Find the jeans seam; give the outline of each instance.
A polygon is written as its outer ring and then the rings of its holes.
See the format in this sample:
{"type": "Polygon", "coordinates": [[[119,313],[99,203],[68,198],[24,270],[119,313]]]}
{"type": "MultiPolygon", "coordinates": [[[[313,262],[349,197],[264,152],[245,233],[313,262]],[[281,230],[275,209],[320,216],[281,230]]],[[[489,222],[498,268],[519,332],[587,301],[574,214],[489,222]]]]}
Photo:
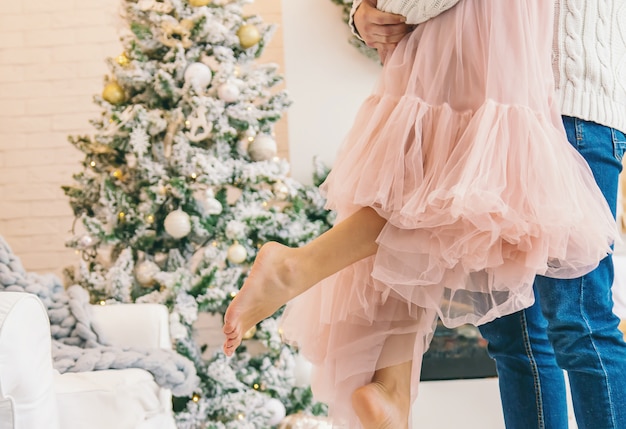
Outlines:
{"type": "Polygon", "coordinates": [[[525,311],[521,311],[520,315],[522,327],[523,342],[524,344],[526,354],[529,360],[530,368],[532,373],[535,391],[535,398],[537,410],[538,429],[545,429],[545,420],[543,414],[543,402],[541,396],[541,384],[539,376],[538,366],[532,350],[531,344],[528,332],[527,320],[525,311]]]}
{"type": "Polygon", "coordinates": [[[591,335],[592,330],[587,316],[584,310],[583,299],[584,301],[584,289],[585,278],[583,275],[580,282],[580,292],[579,297],[580,313],[587,329],[590,342],[597,357],[599,364],[604,376],[604,380],[608,397],[608,404],[610,412],[610,418],[612,423],[612,427],[616,429],[617,425],[615,415],[615,411],[611,399],[612,395],[610,386],[608,382],[608,374],[601,355],[598,351],[597,346],[594,341],[593,335],[591,335]]]}

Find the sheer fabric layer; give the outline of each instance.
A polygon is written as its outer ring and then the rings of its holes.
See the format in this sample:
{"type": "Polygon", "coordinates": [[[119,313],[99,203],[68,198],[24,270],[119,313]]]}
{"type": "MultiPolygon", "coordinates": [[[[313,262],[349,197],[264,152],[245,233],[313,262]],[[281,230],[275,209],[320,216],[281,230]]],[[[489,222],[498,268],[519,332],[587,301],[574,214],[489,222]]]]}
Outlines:
{"type": "Polygon", "coordinates": [[[419,368],[438,316],[449,328],[466,323],[480,324],[533,304],[532,283],[536,274],[566,278],[579,276],[593,269],[610,251],[617,234],[614,219],[584,159],[568,143],[554,99],[551,54],[553,4],[542,0],[506,2],[499,0],[461,1],[456,6],[421,25],[400,43],[385,65],[373,94],[365,100],[324,184],[329,208],[337,211],[339,222],[363,207],[372,207],[388,221],[378,238],[378,254],[341,271],[288,304],[281,324],[287,340],[298,345],[316,367],[313,386],[317,398],[330,404],[334,415],[355,428],[360,427],[350,410],[350,392],[369,381],[377,369],[413,360],[413,381],[419,380],[419,368]]]}

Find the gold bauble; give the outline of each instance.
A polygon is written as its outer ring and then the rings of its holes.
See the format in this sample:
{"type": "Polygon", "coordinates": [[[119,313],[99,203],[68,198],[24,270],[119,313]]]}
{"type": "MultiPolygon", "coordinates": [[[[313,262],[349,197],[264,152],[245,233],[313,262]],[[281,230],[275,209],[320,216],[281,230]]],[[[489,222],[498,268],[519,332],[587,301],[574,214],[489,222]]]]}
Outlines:
{"type": "Polygon", "coordinates": [[[198,7],[205,6],[211,3],[211,0],[189,0],[189,4],[193,7],[198,7]]]}
{"type": "Polygon", "coordinates": [[[110,103],[115,105],[120,104],[125,101],[126,95],[123,88],[116,82],[112,81],[107,84],[104,89],[102,93],[102,98],[106,101],[110,103]]]}
{"type": "Polygon", "coordinates": [[[257,329],[256,326],[253,326],[253,327],[244,333],[242,337],[243,340],[249,340],[253,338],[256,333],[257,329]]]}
{"type": "Polygon", "coordinates": [[[249,24],[245,24],[240,27],[237,32],[238,37],[241,45],[245,50],[257,44],[261,40],[261,36],[259,31],[255,25],[249,24]]]}

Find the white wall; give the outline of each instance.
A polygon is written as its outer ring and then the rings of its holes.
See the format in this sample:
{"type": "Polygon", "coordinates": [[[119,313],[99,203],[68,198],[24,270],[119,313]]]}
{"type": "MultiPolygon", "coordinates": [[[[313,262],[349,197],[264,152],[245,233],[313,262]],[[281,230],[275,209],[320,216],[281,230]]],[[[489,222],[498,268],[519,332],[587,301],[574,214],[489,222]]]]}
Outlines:
{"type": "Polygon", "coordinates": [[[285,49],[285,74],[287,89],[293,101],[288,113],[288,122],[292,176],[303,183],[310,183],[313,169],[312,158],[317,155],[330,166],[338,148],[348,130],[361,103],[370,93],[380,69],[375,62],[367,58],[347,41],[350,35],[349,29],[343,21],[341,8],[329,0],[283,0],[283,29],[285,49]]]}

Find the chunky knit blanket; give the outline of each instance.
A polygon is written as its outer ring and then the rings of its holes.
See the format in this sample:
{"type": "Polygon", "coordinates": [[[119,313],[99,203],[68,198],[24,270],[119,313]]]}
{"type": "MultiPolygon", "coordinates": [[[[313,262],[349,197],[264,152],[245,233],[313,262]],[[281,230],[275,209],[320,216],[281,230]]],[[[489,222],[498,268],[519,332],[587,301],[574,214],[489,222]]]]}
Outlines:
{"type": "Polygon", "coordinates": [[[77,284],[66,289],[56,276],[49,274],[43,275],[25,271],[19,259],[12,251],[4,239],[0,235],[0,291],[14,291],[34,294],[42,301],[47,310],[51,329],[53,365],[60,372],[80,372],[109,369],[140,368],[152,373],[157,383],[164,388],[170,389],[175,396],[185,396],[191,394],[198,385],[198,379],[194,365],[191,361],[172,350],[160,349],[121,348],[108,345],[91,318],[88,292],[77,284]]]}

